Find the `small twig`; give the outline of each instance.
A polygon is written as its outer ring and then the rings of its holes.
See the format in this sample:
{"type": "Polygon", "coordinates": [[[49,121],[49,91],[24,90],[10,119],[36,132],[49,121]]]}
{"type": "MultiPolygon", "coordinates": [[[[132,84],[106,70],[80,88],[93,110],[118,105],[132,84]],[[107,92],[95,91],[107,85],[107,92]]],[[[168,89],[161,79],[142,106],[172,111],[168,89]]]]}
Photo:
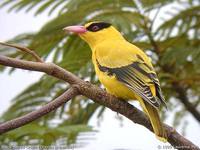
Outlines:
{"type": "Polygon", "coordinates": [[[159,13],[161,9],[161,7],[159,7],[156,12],[151,22],[151,24],[149,28],[151,29],[149,30],[152,30],[155,20],[156,20],[159,13]]]}
{"type": "Polygon", "coordinates": [[[175,82],[171,84],[173,85],[173,87],[178,94],[178,97],[182,103],[183,103],[185,107],[194,117],[198,122],[199,124],[200,122],[200,111],[199,111],[194,107],[196,106],[192,104],[189,100],[187,96],[185,91],[187,90],[185,89],[179,84],[175,82]]]}
{"type": "Polygon", "coordinates": [[[39,109],[30,113],[27,114],[21,117],[17,118],[14,119],[1,124],[0,125],[0,134],[5,133],[11,130],[15,129],[31,122],[39,118],[56,109],[62,105],[67,102],[72,98],[78,94],[78,90],[77,89],[72,87],[65,92],[54,100],[43,106],[39,109]]]}
{"type": "Polygon", "coordinates": [[[43,62],[43,61],[38,55],[35,51],[32,50],[25,47],[14,44],[11,44],[3,42],[0,41],[0,44],[6,46],[12,47],[18,49],[31,55],[35,58],[35,60],[39,62],[43,62]]]}

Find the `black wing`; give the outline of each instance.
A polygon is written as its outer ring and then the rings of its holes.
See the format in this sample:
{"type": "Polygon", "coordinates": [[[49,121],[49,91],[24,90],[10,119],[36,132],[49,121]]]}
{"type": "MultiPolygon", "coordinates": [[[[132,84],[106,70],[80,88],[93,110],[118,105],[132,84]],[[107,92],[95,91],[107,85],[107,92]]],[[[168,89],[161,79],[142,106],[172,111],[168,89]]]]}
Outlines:
{"type": "Polygon", "coordinates": [[[162,94],[158,79],[156,73],[155,73],[153,68],[144,63],[138,62],[134,62],[131,64],[117,68],[111,68],[99,65],[98,59],[97,61],[96,59],[98,67],[100,71],[105,72],[110,76],[116,76],[116,78],[130,89],[139,95],[144,100],[156,108],[160,107],[161,104],[164,104],[166,106],[164,98],[162,94]],[[154,84],[156,91],[156,97],[153,96],[151,91],[149,85],[151,85],[154,84]]]}

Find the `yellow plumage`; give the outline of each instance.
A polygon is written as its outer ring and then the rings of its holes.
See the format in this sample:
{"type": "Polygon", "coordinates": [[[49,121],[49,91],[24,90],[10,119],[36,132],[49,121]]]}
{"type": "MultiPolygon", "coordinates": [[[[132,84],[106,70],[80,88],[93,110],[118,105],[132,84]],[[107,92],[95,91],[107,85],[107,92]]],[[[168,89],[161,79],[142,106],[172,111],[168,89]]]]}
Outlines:
{"type": "Polygon", "coordinates": [[[159,117],[158,113],[158,109],[162,103],[164,105],[164,98],[163,98],[157,77],[150,60],[144,52],[137,47],[130,43],[126,41],[118,31],[114,27],[107,23],[101,22],[91,22],[84,26],[88,31],[80,34],[79,34],[81,38],[87,42],[90,46],[92,50],[92,60],[95,67],[96,74],[101,82],[105,87],[108,92],[120,98],[127,100],[137,99],[140,103],[143,109],[150,119],[154,131],[157,136],[160,140],[165,141],[167,140],[167,137],[159,117]]]}

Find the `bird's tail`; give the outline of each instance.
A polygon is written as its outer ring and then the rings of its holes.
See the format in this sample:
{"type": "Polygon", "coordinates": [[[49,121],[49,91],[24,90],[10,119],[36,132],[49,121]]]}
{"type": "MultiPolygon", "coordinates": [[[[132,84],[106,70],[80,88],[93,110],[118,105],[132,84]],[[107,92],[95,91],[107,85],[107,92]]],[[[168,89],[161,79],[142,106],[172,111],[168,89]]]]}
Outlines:
{"type": "Polygon", "coordinates": [[[140,102],[144,110],[148,116],[150,120],[152,126],[155,134],[158,139],[164,142],[167,142],[167,135],[162,123],[159,116],[158,111],[157,109],[152,106],[148,103],[142,100],[140,100],[140,102]]]}

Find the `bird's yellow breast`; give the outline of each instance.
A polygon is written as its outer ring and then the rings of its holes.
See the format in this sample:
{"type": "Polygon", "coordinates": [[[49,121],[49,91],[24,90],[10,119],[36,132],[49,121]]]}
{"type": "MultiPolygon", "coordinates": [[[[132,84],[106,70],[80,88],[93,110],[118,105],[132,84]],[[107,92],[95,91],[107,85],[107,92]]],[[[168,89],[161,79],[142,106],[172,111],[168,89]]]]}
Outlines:
{"type": "Polygon", "coordinates": [[[104,86],[109,93],[117,97],[128,100],[133,99],[135,99],[135,94],[129,89],[127,87],[117,80],[115,76],[111,76],[104,72],[101,72],[98,67],[96,60],[96,57],[94,52],[93,55],[92,59],[95,69],[95,71],[100,81],[104,86]]]}

